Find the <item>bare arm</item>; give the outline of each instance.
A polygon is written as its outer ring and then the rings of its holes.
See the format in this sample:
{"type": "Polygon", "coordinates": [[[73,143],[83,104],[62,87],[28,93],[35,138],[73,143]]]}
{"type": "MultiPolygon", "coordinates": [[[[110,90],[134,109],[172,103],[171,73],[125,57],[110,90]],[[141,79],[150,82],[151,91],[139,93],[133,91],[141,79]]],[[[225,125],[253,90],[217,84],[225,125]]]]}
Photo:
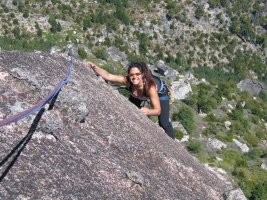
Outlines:
{"type": "Polygon", "coordinates": [[[127,81],[125,76],[119,75],[110,74],[110,73],[103,69],[93,63],[89,61],[84,64],[85,67],[91,67],[95,72],[97,74],[103,78],[108,81],[119,83],[125,85],[127,81]]]}
{"type": "Polygon", "coordinates": [[[153,108],[151,109],[145,108],[141,108],[141,112],[147,115],[151,116],[155,116],[160,115],[161,111],[161,109],[159,97],[157,92],[156,87],[152,87],[148,92],[153,108]]]}

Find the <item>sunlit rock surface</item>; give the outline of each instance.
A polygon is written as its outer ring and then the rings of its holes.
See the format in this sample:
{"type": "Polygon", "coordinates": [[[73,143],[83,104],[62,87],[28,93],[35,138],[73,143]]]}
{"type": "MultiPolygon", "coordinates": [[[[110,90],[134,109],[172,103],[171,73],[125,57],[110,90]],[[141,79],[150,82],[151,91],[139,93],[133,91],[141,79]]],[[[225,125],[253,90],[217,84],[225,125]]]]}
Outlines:
{"type": "MultiPolygon", "coordinates": [[[[1,162],[0,171],[0,199],[6,199],[191,199],[224,199],[230,192],[232,188],[186,151],[180,143],[168,137],[161,128],[144,115],[124,97],[104,82],[99,81],[92,71],[84,67],[79,61],[75,61],[75,65],[68,84],[63,86],[54,104],[53,109],[48,109],[49,105],[31,115],[16,122],[0,127],[1,146],[0,151],[1,162]]],[[[36,52],[29,53],[0,51],[0,121],[36,104],[52,91],[65,76],[72,60],[59,54],[52,54],[36,52]]]]}

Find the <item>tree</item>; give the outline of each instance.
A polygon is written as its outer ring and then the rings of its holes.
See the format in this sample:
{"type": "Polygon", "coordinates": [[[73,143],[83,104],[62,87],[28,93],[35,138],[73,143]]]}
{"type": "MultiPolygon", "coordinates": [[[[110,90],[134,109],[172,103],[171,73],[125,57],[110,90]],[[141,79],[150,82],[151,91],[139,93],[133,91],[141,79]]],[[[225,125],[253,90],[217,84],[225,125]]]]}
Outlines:
{"type": "Polygon", "coordinates": [[[50,29],[52,33],[56,33],[57,31],[57,23],[55,19],[53,18],[51,18],[47,21],[50,23],[51,27],[51,29],[50,29]]]}
{"type": "Polygon", "coordinates": [[[19,24],[18,19],[14,19],[13,22],[13,24],[19,24]]]}
{"type": "Polygon", "coordinates": [[[105,48],[95,48],[97,49],[92,49],[93,54],[94,53],[96,57],[103,60],[107,60],[108,56],[105,48]]]}
{"type": "Polygon", "coordinates": [[[208,97],[207,104],[209,105],[214,109],[218,108],[217,107],[217,101],[214,97],[210,97],[209,99],[208,97]]]}
{"type": "Polygon", "coordinates": [[[215,92],[212,97],[216,99],[218,105],[219,104],[222,102],[222,89],[220,88],[216,88],[215,92]]]}
{"type": "Polygon", "coordinates": [[[43,34],[41,29],[39,29],[41,28],[37,29],[37,36],[42,37],[42,33],[43,34]]]}
{"type": "Polygon", "coordinates": [[[243,119],[243,108],[241,102],[238,102],[235,109],[232,111],[231,116],[233,120],[239,120],[243,119]]]}
{"type": "Polygon", "coordinates": [[[107,46],[111,46],[111,41],[109,37],[105,37],[105,40],[103,44],[107,46]]]}
{"type": "Polygon", "coordinates": [[[114,45],[114,46],[118,48],[124,44],[124,40],[121,38],[117,36],[115,36],[114,45]]]}
{"type": "Polygon", "coordinates": [[[194,119],[194,115],[191,109],[187,106],[182,106],[177,113],[174,113],[172,117],[174,121],[178,121],[181,122],[184,127],[188,133],[192,133],[193,129],[194,119]]]}
{"type": "Polygon", "coordinates": [[[16,38],[20,35],[20,28],[19,27],[15,27],[12,31],[12,32],[16,38]]]}
{"type": "Polygon", "coordinates": [[[8,13],[9,12],[9,8],[5,5],[3,7],[5,13],[8,13]]]}
{"type": "Polygon", "coordinates": [[[106,28],[107,26],[107,31],[110,32],[112,32],[112,30],[117,31],[119,27],[118,22],[117,24],[118,19],[117,21],[114,17],[113,19],[110,19],[107,23],[106,28]]]}
{"type": "Polygon", "coordinates": [[[127,24],[125,25],[129,24],[130,19],[127,13],[123,7],[122,6],[118,6],[117,5],[116,10],[114,14],[115,17],[120,20],[125,24],[127,24]]]}
{"type": "Polygon", "coordinates": [[[60,23],[55,20],[57,19],[51,18],[47,21],[50,23],[51,27],[51,29],[50,29],[52,33],[60,32],[62,29],[61,24],[60,23]]]}
{"type": "Polygon", "coordinates": [[[198,113],[203,112],[206,112],[204,111],[203,111],[203,107],[205,106],[207,98],[205,89],[204,88],[200,88],[199,93],[198,91],[197,103],[197,107],[198,113]]]}
{"type": "Polygon", "coordinates": [[[17,5],[18,3],[18,1],[17,0],[13,0],[12,3],[13,5],[17,5]]]}
{"type": "Polygon", "coordinates": [[[211,8],[215,8],[219,6],[220,5],[220,1],[218,0],[209,0],[208,2],[211,8]]]}
{"type": "Polygon", "coordinates": [[[24,18],[28,18],[29,16],[29,10],[27,9],[23,11],[23,16],[24,18]]]}
{"type": "Polygon", "coordinates": [[[147,34],[145,33],[139,33],[138,32],[137,37],[139,41],[139,50],[141,54],[143,54],[147,53],[148,49],[147,48],[149,44],[149,39],[147,34]]]}
{"type": "Polygon", "coordinates": [[[86,30],[88,29],[86,28],[91,28],[92,27],[91,20],[89,18],[85,18],[87,19],[84,19],[83,24],[83,29],[86,30]]]}
{"type": "Polygon", "coordinates": [[[203,6],[198,6],[195,13],[195,17],[198,19],[199,19],[203,16],[205,12],[203,6]]]}
{"type": "Polygon", "coordinates": [[[221,0],[221,5],[226,8],[227,7],[228,7],[230,2],[228,1],[230,0],[221,0]]]}
{"type": "Polygon", "coordinates": [[[232,19],[232,22],[229,28],[230,32],[234,34],[238,34],[239,29],[240,27],[240,23],[238,18],[236,17],[232,19]]]}
{"type": "Polygon", "coordinates": [[[266,92],[263,90],[261,90],[260,94],[259,92],[259,96],[263,101],[267,102],[267,92],[266,92]]]}
{"type": "Polygon", "coordinates": [[[59,23],[61,22],[57,22],[57,31],[60,32],[61,32],[62,28],[61,24],[59,23]]]}

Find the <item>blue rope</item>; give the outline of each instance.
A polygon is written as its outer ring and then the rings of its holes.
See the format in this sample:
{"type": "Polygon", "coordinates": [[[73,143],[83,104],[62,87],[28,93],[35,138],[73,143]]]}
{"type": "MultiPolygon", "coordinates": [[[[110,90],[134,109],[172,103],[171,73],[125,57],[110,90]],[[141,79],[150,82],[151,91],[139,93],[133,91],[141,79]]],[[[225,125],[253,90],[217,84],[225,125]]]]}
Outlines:
{"type": "Polygon", "coordinates": [[[44,99],[40,101],[34,106],[22,112],[12,116],[8,118],[1,121],[0,122],[0,127],[19,120],[30,115],[38,110],[42,107],[52,99],[56,96],[61,89],[63,85],[67,83],[69,81],[72,70],[74,66],[74,57],[71,57],[71,64],[69,68],[68,72],[64,79],[58,84],[56,88],[47,95],[44,99]]]}

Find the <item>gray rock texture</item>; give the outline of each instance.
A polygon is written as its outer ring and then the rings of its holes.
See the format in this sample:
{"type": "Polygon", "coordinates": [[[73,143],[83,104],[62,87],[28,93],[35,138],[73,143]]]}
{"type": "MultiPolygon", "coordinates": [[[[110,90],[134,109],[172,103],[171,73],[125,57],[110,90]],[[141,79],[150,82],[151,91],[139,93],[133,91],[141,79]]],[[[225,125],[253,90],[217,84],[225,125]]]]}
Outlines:
{"type": "Polygon", "coordinates": [[[242,91],[246,90],[247,91],[253,95],[256,94],[258,95],[262,90],[266,92],[267,90],[267,86],[263,83],[259,81],[255,80],[247,79],[240,81],[237,85],[238,88],[242,91]]]}
{"type": "Polygon", "coordinates": [[[172,84],[172,88],[174,92],[174,98],[177,99],[181,100],[182,99],[186,99],[187,96],[191,91],[192,93],[192,89],[190,83],[187,79],[181,79],[178,81],[173,81],[172,84]]]}
{"type": "MultiPolygon", "coordinates": [[[[93,72],[83,66],[77,59],[69,81],[61,90],[52,109],[48,110],[48,105],[39,111],[16,122],[0,127],[1,146],[0,151],[0,199],[120,199],[203,199],[207,200],[224,199],[228,193],[232,190],[232,186],[228,185],[187,152],[180,143],[168,137],[161,128],[142,113],[124,97],[105,83],[99,81],[93,72]]],[[[70,65],[70,58],[62,55],[37,52],[26,53],[15,51],[0,51],[0,100],[0,121],[34,105],[47,95],[65,76],[70,65]]]]}
{"type": "Polygon", "coordinates": [[[210,139],[210,137],[207,145],[208,146],[209,146],[214,149],[217,149],[222,150],[220,149],[225,148],[228,146],[219,140],[217,139],[210,139]]]}

